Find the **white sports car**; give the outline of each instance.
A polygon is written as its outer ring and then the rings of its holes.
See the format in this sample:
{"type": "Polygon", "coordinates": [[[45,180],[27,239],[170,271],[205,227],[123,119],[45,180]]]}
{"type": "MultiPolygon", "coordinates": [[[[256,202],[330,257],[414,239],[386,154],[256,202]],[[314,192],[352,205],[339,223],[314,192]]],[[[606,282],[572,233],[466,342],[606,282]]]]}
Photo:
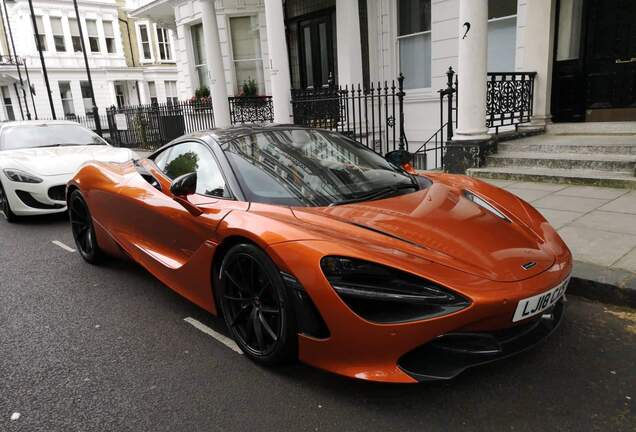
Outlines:
{"type": "Polygon", "coordinates": [[[74,122],[66,121],[22,121],[5,123],[0,126],[0,209],[9,222],[15,221],[17,216],[36,215],[64,212],[66,208],[65,191],[67,182],[84,162],[94,160],[112,162],[125,162],[138,156],[129,149],[113,147],[93,132],[74,122]]]}

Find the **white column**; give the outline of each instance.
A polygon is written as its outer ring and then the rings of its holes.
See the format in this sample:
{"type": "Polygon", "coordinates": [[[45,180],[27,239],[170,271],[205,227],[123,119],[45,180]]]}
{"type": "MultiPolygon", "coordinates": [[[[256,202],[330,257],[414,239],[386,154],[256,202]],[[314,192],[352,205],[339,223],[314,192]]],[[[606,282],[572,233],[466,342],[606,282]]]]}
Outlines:
{"type": "Polygon", "coordinates": [[[205,49],[210,85],[210,89],[215,121],[215,126],[221,128],[229,127],[231,124],[228,98],[223,59],[219,37],[219,33],[214,0],[201,0],[201,16],[205,49]]]}
{"type": "Polygon", "coordinates": [[[274,120],[275,123],[284,124],[293,122],[290,106],[291,90],[291,82],[289,68],[289,63],[285,31],[284,17],[282,0],[265,0],[266,28],[269,48],[271,89],[273,102],[274,120]]]}
{"type": "Polygon", "coordinates": [[[140,104],[144,104],[145,105],[150,104],[150,100],[148,86],[147,82],[143,80],[138,80],[137,82],[137,86],[139,90],[140,102],[140,104]]]}
{"type": "Polygon", "coordinates": [[[361,84],[363,80],[361,40],[359,15],[358,0],[337,1],[336,10],[337,52],[338,72],[338,83],[342,85],[361,84]]]}
{"type": "Polygon", "coordinates": [[[526,3],[526,11],[525,46],[523,52],[523,62],[520,66],[523,71],[537,72],[534,85],[534,97],[532,126],[543,125],[551,121],[551,93],[554,39],[556,6],[554,0],[533,0],[526,3]]]}
{"type": "Polygon", "coordinates": [[[459,90],[458,107],[458,128],[452,140],[483,140],[489,138],[486,123],[486,95],[487,61],[488,4],[488,0],[459,0],[459,48],[458,71],[459,90]],[[467,33],[465,23],[471,24],[467,33]]]}

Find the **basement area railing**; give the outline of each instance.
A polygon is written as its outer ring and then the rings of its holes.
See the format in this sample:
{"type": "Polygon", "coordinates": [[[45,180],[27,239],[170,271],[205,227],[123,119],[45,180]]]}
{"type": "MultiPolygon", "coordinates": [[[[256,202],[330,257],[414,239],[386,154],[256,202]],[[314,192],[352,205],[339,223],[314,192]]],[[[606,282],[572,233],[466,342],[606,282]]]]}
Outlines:
{"type": "Polygon", "coordinates": [[[404,130],[403,101],[405,94],[403,88],[404,77],[400,75],[396,80],[372,83],[367,89],[360,85],[337,86],[332,83],[328,86],[316,89],[292,90],[291,99],[295,124],[310,127],[322,128],[340,132],[383,155],[393,150],[408,147],[404,130]]]}

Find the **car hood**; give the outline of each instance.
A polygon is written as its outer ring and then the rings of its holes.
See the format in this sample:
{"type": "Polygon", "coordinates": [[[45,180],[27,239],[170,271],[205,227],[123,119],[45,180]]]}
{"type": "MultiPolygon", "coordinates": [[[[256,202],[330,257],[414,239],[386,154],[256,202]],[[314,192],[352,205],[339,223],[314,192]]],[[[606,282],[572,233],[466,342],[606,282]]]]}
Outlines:
{"type": "Polygon", "coordinates": [[[133,157],[134,153],[128,149],[102,145],[90,145],[86,146],[70,146],[23,149],[0,152],[3,168],[13,168],[22,169],[35,175],[46,176],[72,174],[85,162],[93,160],[107,162],[125,162],[133,157]]]}
{"type": "Polygon", "coordinates": [[[430,187],[421,191],[381,200],[323,208],[295,208],[294,212],[298,218],[306,222],[317,223],[335,230],[336,221],[380,234],[394,241],[399,240],[407,247],[417,246],[420,255],[433,261],[492,280],[501,281],[517,281],[531,277],[550,268],[555,261],[554,253],[537,233],[513,218],[505,220],[467,199],[461,190],[441,183],[435,183],[430,187]],[[533,261],[532,267],[526,270],[523,266],[533,261]]]}

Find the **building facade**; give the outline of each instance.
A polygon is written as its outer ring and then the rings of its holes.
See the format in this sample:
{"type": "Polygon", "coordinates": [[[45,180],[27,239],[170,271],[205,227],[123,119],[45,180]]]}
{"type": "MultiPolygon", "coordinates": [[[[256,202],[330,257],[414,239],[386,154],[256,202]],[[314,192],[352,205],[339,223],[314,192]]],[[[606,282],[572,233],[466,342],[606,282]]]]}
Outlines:
{"type": "MultiPolygon", "coordinates": [[[[177,96],[177,72],[171,32],[151,22],[138,23],[128,17],[128,4],[123,0],[79,0],[80,22],[77,21],[73,2],[66,0],[34,1],[33,2],[36,24],[48,74],[56,118],[74,118],[90,114],[93,108],[90,87],[87,77],[80,36],[81,27],[92,77],[95,102],[102,114],[108,107],[151,103],[155,98],[164,102],[177,96]]],[[[0,67],[0,88],[3,98],[3,106],[0,112],[0,119],[6,120],[27,118],[27,111],[31,118],[52,118],[28,0],[6,1],[6,14],[3,13],[3,35],[0,46],[3,61],[0,67]],[[16,55],[20,62],[24,93],[20,87],[20,78],[15,62],[16,55]],[[26,77],[27,69],[33,94],[31,98],[26,77]]]]}

